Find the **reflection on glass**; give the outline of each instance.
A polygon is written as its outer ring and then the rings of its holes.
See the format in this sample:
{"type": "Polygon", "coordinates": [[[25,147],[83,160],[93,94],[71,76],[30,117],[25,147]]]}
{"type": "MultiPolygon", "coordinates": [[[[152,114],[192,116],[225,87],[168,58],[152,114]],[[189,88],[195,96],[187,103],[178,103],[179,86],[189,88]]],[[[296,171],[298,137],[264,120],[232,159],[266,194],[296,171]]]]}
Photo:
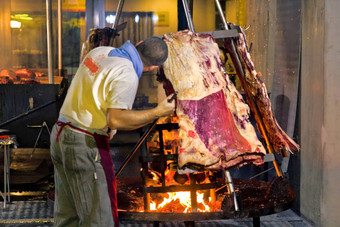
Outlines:
{"type": "MultiPolygon", "coordinates": [[[[31,1],[19,0],[13,0],[5,4],[4,2],[0,3],[1,10],[0,23],[0,31],[3,35],[1,41],[7,43],[0,52],[0,84],[9,83],[19,84],[26,83],[48,83],[44,80],[47,75],[47,51],[46,16],[46,4],[44,0],[31,1]],[[24,78],[29,78],[25,81],[24,82],[24,78]]],[[[74,74],[79,64],[79,60],[81,44],[85,39],[85,8],[69,8],[67,4],[63,4],[62,21],[62,40],[63,66],[67,71],[68,74],[74,74]]],[[[52,0],[52,50],[54,74],[57,75],[58,58],[57,39],[57,1],[52,0]]]]}

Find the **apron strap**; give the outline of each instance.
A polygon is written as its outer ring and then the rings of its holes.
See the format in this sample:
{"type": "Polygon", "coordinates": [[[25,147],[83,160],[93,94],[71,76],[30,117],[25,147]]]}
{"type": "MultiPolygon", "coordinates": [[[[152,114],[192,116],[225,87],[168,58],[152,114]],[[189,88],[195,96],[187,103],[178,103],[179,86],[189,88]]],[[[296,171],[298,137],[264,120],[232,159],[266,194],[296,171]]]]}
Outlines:
{"type": "Polygon", "coordinates": [[[94,134],[87,131],[83,129],[77,127],[71,124],[71,122],[63,122],[59,120],[55,123],[59,126],[60,126],[60,128],[58,132],[56,138],[57,143],[59,138],[59,137],[62,131],[65,126],[68,126],[79,131],[89,135],[94,136],[94,134]]]}

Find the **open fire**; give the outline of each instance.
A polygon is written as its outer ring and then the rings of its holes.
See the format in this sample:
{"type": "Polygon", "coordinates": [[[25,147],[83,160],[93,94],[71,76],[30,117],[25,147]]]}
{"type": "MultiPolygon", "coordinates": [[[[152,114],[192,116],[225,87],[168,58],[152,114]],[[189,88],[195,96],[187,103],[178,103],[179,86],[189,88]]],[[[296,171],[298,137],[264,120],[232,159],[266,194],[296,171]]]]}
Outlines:
{"type": "Polygon", "coordinates": [[[211,174],[209,171],[181,174],[177,170],[177,158],[179,142],[178,133],[177,116],[174,115],[169,118],[160,119],[156,127],[156,132],[148,139],[146,148],[147,152],[142,157],[145,161],[141,170],[144,184],[144,207],[138,211],[159,212],[173,212],[180,213],[203,212],[210,212],[220,210],[221,206],[221,201],[216,202],[215,187],[215,182],[211,182],[210,178],[211,174]]]}
{"type": "MultiPolygon", "coordinates": [[[[163,201],[159,203],[156,203],[156,201],[151,201],[150,204],[150,210],[151,212],[155,211],[160,212],[173,212],[188,213],[192,212],[190,194],[190,192],[182,191],[184,192],[176,192],[170,193],[170,192],[166,194],[163,201]]],[[[210,200],[207,204],[204,200],[204,193],[198,193],[197,191],[197,211],[200,212],[211,212],[211,211],[216,209],[216,204],[214,207],[210,197],[209,201],[210,200]]]]}
{"type": "MultiPolygon", "coordinates": [[[[179,213],[202,212],[207,212],[220,211],[221,207],[221,198],[216,200],[215,188],[210,189],[193,191],[162,192],[164,193],[151,193],[150,200],[148,201],[149,205],[148,211],[153,212],[170,212],[179,213]],[[195,208],[192,207],[192,200],[191,192],[196,194],[195,208]]],[[[187,180],[181,184],[173,180],[176,173],[176,171],[171,171],[170,172],[168,168],[165,172],[165,181],[167,185],[177,186],[182,185],[190,187],[190,176],[185,175],[187,180]]],[[[160,176],[154,171],[149,171],[149,178],[148,185],[152,187],[160,187],[160,176]]],[[[207,184],[211,183],[209,179],[205,173],[199,173],[196,177],[192,178],[196,183],[199,182],[203,184],[207,184]]],[[[142,212],[144,211],[144,207],[138,210],[142,212]]]]}

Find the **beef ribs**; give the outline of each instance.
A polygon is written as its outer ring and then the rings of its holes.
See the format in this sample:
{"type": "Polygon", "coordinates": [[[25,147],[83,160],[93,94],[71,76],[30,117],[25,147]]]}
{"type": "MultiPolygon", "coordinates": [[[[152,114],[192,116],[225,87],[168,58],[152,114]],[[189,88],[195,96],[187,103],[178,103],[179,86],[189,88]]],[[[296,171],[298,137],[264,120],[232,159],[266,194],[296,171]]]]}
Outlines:
{"type": "MultiPolygon", "coordinates": [[[[294,142],[281,128],[275,118],[272,111],[271,104],[265,84],[261,80],[258,74],[255,69],[254,64],[249,53],[246,39],[245,35],[242,31],[236,39],[236,47],[244,72],[245,76],[244,80],[247,88],[249,90],[249,94],[252,98],[254,100],[255,106],[249,105],[253,112],[257,111],[253,108],[257,108],[260,113],[261,118],[265,127],[266,132],[269,141],[273,148],[276,152],[285,154],[287,151],[293,153],[299,151],[299,145],[294,142]]],[[[229,52],[233,51],[230,40],[226,39],[224,41],[224,46],[229,52]]],[[[259,130],[263,138],[263,131],[259,130]]],[[[234,58],[236,56],[230,55],[234,58]]],[[[235,63],[236,59],[233,59],[235,63]]]]}
{"type": "Polygon", "coordinates": [[[164,73],[165,77],[162,81],[167,94],[169,94],[175,90],[178,91],[176,113],[178,117],[180,146],[178,153],[179,153],[178,164],[180,168],[193,164],[199,165],[212,169],[226,169],[233,166],[240,166],[251,163],[257,165],[262,164],[265,150],[262,144],[258,139],[254,128],[249,119],[249,108],[222,67],[219,48],[211,36],[204,34],[195,34],[190,31],[186,30],[171,34],[166,34],[163,38],[167,44],[169,49],[169,55],[160,74],[164,73]]]}

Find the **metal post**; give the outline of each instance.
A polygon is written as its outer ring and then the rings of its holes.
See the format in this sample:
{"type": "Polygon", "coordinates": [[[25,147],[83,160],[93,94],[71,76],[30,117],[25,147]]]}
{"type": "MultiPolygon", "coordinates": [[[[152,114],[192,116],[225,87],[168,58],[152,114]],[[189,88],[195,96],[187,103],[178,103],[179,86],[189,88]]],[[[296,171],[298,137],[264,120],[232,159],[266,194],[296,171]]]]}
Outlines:
{"type": "Polygon", "coordinates": [[[124,3],[124,0],[119,0],[118,6],[116,12],[116,16],[115,21],[112,28],[114,29],[118,29],[117,28],[119,21],[119,20],[121,13],[124,3]]]}
{"type": "Polygon", "coordinates": [[[92,28],[101,28],[105,27],[105,0],[86,0],[86,10],[85,14],[86,24],[86,37],[88,36],[92,28]]]}
{"type": "Polygon", "coordinates": [[[150,205],[151,197],[150,193],[144,193],[144,212],[150,212],[150,205]]]}
{"type": "Polygon", "coordinates": [[[112,28],[114,31],[114,33],[110,39],[109,44],[109,46],[113,46],[113,42],[115,37],[116,37],[117,33],[117,30],[120,17],[124,3],[124,0],[119,0],[118,6],[117,7],[115,20],[113,25],[112,28]]]}
{"type": "Polygon", "coordinates": [[[260,227],[261,226],[260,221],[260,217],[259,216],[257,217],[253,217],[253,227],[260,227]]]}
{"type": "Polygon", "coordinates": [[[46,17],[47,35],[47,52],[48,70],[48,78],[49,84],[54,84],[53,70],[52,53],[52,30],[51,7],[51,0],[46,0],[46,17]]]}
{"type": "Polygon", "coordinates": [[[62,67],[63,69],[62,60],[62,0],[58,0],[58,76],[63,76],[63,72],[62,67]]]}
{"type": "Polygon", "coordinates": [[[7,156],[7,202],[11,202],[10,197],[10,154],[11,148],[10,150],[10,145],[7,145],[7,150],[6,148],[7,156]]]}
{"type": "Polygon", "coordinates": [[[229,30],[228,27],[225,17],[220,4],[219,0],[215,0],[216,4],[216,6],[221,17],[223,24],[225,30],[229,30]]]}
{"type": "Polygon", "coordinates": [[[133,156],[143,142],[149,134],[153,128],[156,124],[158,120],[159,119],[156,119],[147,130],[142,136],[140,140],[138,142],[134,147],[132,151],[127,157],[124,161],[123,163],[118,170],[115,175],[116,175],[116,177],[119,175],[129,161],[133,156]]]}
{"type": "MultiPolygon", "coordinates": [[[[191,189],[190,192],[191,200],[191,204],[192,212],[197,212],[197,193],[196,189],[191,189]]],[[[194,186],[196,183],[195,179],[193,174],[190,174],[190,185],[194,186]]]]}
{"type": "MultiPolygon", "coordinates": [[[[216,202],[216,190],[217,189],[213,188],[209,190],[210,194],[211,202],[214,203],[216,202]]],[[[211,176],[214,174],[210,171],[208,172],[209,176],[211,176]]],[[[210,181],[209,181],[210,183],[212,182],[210,181]]]]}
{"type": "Polygon", "coordinates": [[[187,0],[182,0],[183,5],[187,20],[188,24],[188,26],[189,30],[195,33],[195,31],[192,19],[190,10],[188,4],[187,0]]]}
{"type": "MultiPolygon", "coordinates": [[[[167,164],[166,161],[165,162],[161,162],[161,181],[162,187],[165,187],[166,186],[165,181],[165,173],[167,164]]],[[[163,130],[161,130],[163,129],[159,130],[159,144],[160,150],[159,148],[161,155],[165,155],[164,145],[163,134],[163,130]]]]}
{"type": "Polygon", "coordinates": [[[10,166],[10,155],[9,151],[10,151],[9,145],[6,145],[5,143],[4,148],[4,193],[2,197],[3,197],[4,201],[4,208],[8,207],[7,206],[7,202],[10,202],[10,181],[9,177],[10,171],[9,164],[10,166]]]}
{"type": "Polygon", "coordinates": [[[235,209],[235,211],[239,211],[238,200],[237,202],[236,192],[235,192],[233,183],[231,175],[229,171],[230,170],[225,170],[225,173],[227,182],[226,182],[230,191],[230,193],[233,197],[235,209]]]}
{"type": "Polygon", "coordinates": [[[3,195],[4,201],[4,208],[6,208],[7,194],[7,156],[6,145],[4,145],[4,197],[3,195]]]}
{"type": "Polygon", "coordinates": [[[210,190],[210,194],[211,202],[214,203],[216,202],[216,194],[215,189],[210,189],[209,192],[210,190]]]}

